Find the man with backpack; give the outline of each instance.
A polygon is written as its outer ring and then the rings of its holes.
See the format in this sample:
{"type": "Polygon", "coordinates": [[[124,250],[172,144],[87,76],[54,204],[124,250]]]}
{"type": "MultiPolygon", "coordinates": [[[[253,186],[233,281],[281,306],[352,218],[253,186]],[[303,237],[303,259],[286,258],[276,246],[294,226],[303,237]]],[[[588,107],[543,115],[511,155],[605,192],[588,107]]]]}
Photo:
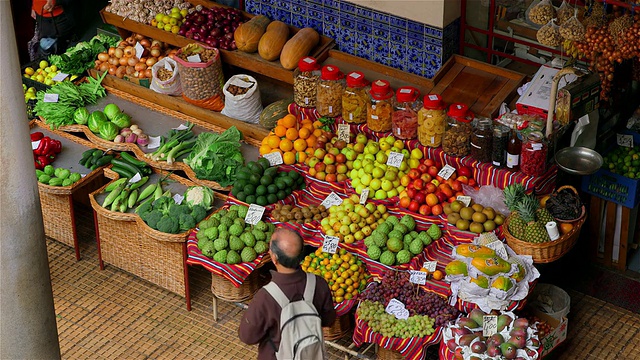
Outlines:
{"type": "Polygon", "coordinates": [[[297,232],[279,227],[273,234],[270,243],[269,253],[276,268],[272,273],[272,281],[257,292],[242,318],[239,329],[239,339],[248,344],[258,344],[258,360],[270,359],[305,360],[327,359],[321,328],[331,326],[336,318],[329,287],[323,278],[303,272],[299,265],[302,259],[303,239],[297,232]]]}

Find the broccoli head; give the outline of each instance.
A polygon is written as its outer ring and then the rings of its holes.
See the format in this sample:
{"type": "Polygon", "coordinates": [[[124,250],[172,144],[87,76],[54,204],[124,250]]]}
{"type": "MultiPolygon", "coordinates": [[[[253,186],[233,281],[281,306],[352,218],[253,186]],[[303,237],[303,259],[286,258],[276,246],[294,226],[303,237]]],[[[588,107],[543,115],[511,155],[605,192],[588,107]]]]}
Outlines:
{"type": "Polygon", "coordinates": [[[191,207],[191,211],[190,213],[191,215],[194,219],[196,223],[198,223],[203,220],[206,216],[207,215],[207,211],[204,206],[198,205],[194,205],[196,206],[191,207]]]}
{"type": "Polygon", "coordinates": [[[159,221],[157,223],[156,229],[159,231],[167,233],[176,234],[178,233],[180,229],[180,225],[178,220],[167,215],[163,215],[159,221]]]}
{"type": "Polygon", "coordinates": [[[163,214],[167,214],[169,209],[170,205],[175,204],[175,200],[173,198],[166,196],[161,196],[161,197],[155,200],[152,204],[154,209],[157,209],[163,212],[163,214]]]}
{"type": "Polygon", "coordinates": [[[145,213],[144,212],[145,216],[141,215],[142,220],[146,222],[148,226],[156,230],[158,222],[162,219],[163,215],[160,210],[154,209],[150,211],[145,213]]]}
{"type": "Polygon", "coordinates": [[[195,227],[196,223],[193,217],[189,214],[184,213],[179,215],[179,230],[183,232],[191,229],[195,227]]]}
{"type": "Polygon", "coordinates": [[[179,218],[181,214],[186,214],[190,213],[190,210],[188,206],[184,205],[179,205],[175,203],[168,206],[168,215],[175,218],[179,218]]]}
{"type": "Polygon", "coordinates": [[[136,208],[135,212],[138,213],[141,218],[146,214],[152,210],[152,202],[148,201],[146,201],[136,208]]]}

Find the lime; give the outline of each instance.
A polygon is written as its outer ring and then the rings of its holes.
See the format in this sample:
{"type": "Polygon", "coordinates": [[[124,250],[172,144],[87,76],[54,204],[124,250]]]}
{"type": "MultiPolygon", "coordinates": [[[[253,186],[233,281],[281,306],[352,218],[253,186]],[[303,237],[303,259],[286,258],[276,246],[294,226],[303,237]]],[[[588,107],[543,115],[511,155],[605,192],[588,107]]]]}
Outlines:
{"type": "MultiPolygon", "coordinates": [[[[260,158],[256,161],[265,169],[271,168],[270,167],[270,163],[267,158],[261,157],[263,158],[260,158]]],[[[273,168],[276,169],[278,168],[273,168]]],[[[266,170],[265,171],[266,173],[266,170]]]]}
{"type": "Polygon", "coordinates": [[[256,198],[255,202],[257,205],[264,206],[268,205],[267,198],[265,196],[261,195],[256,198]]]}
{"type": "Polygon", "coordinates": [[[274,203],[278,201],[278,196],[277,198],[276,194],[268,194],[267,196],[267,200],[269,204],[270,204],[274,203]]]}
{"type": "Polygon", "coordinates": [[[278,189],[277,185],[273,184],[269,184],[267,188],[269,194],[275,194],[277,193],[279,189],[278,189]]]}
{"type": "Polygon", "coordinates": [[[277,197],[279,200],[283,200],[284,199],[288,196],[287,192],[283,190],[279,190],[277,193],[277,197]]]}
{"type": "Polygon", "coordinates": [[[256,203],[256,196],[254,195],[247,195],[245,199],[245,202],[250,204],[255,203],[256,203]]]}
{"type": "Polygon", "coordinates": [[[272,177],[267,175],[263,175],[260,180],[260,183],[265,186],[267,186],[273,183],[273,181],[272,177]]]}
{"type": "Polygon", "coordinates": [[[243,190],[245,194],[250,195],[251,195],[255,194],[256,188],[253,184],[246,184],[243,190]]]}
{"type": "Polygon", "coordinates": [[[261,195],[266,195],[267,193],[267,187],[264,185],[259,185],[256,189],[256,195],[260,196],[261,195]]]}

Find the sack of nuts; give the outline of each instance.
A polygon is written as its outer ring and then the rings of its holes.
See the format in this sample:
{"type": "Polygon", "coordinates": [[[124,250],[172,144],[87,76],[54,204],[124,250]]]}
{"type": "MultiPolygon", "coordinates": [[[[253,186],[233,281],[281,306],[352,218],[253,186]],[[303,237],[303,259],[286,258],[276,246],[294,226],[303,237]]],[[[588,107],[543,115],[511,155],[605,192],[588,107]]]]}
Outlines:
{"type": "Polygon", "coordinates": [[[165,94],[177,96],[182,94],[182,91],[179,74],[176,61],[169,57],[165,57],[152,66],[152,80],[150,85],[150,89],[162,94],[165,94]]]}
{"type": "Polygon", "coordinates": [[[542,0],[536,4],[533,2],[528,10],[528,19],[535,24],[542,25],[547,24],[550,20],[554,18],[556,14],[554,7],[549,0],[542,0]]]}
{"type": "Polygon", "coordinates": [[[221,114],[243,121],[251,123],[258,123],[263,108],[262,106],[260,93],[257,82],[254,78],[248,75],[240,74],[231,77],[225,84],[223,89],[225,97],[225,104],[224,108],[221,112],[221,114]]]}
{"type": "Polygon", "coordinates": [[[557,47],[562,43],[562,39],[559,28],[554,21],[556,19],[551,19],[551,21],[537,31],[536,36],[537,39],[540,44],[552,47],[557,47]]]}
{"type": "Polygon", "coordinates": [[[203,45],[193,44],[189,44],[178,51],[175,57],[180,74],[180,81],[183,92],[183,97],[186,101],[201,107],[216,111],[221,111],[224,106],[224,96],[223,92],[224,78],[219,51],[215,48],[210,48],[203,45]]]}

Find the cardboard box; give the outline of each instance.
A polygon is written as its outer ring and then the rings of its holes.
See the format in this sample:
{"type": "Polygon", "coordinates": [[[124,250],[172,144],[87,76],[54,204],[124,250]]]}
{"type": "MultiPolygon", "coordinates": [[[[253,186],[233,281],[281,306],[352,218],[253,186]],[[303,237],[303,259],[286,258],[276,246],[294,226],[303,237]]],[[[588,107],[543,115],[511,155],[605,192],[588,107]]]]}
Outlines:
{"type": "Polygon", "coordinates": [[[531,314],[546,322],[553,327],[552,331],[540,340],[541,344],[541,357],[544,358],[563,342],[567,338],[568,323],[568,319],[565,317],[560,321],[541,311],[531,307],[528,308],[531,314]]]}

